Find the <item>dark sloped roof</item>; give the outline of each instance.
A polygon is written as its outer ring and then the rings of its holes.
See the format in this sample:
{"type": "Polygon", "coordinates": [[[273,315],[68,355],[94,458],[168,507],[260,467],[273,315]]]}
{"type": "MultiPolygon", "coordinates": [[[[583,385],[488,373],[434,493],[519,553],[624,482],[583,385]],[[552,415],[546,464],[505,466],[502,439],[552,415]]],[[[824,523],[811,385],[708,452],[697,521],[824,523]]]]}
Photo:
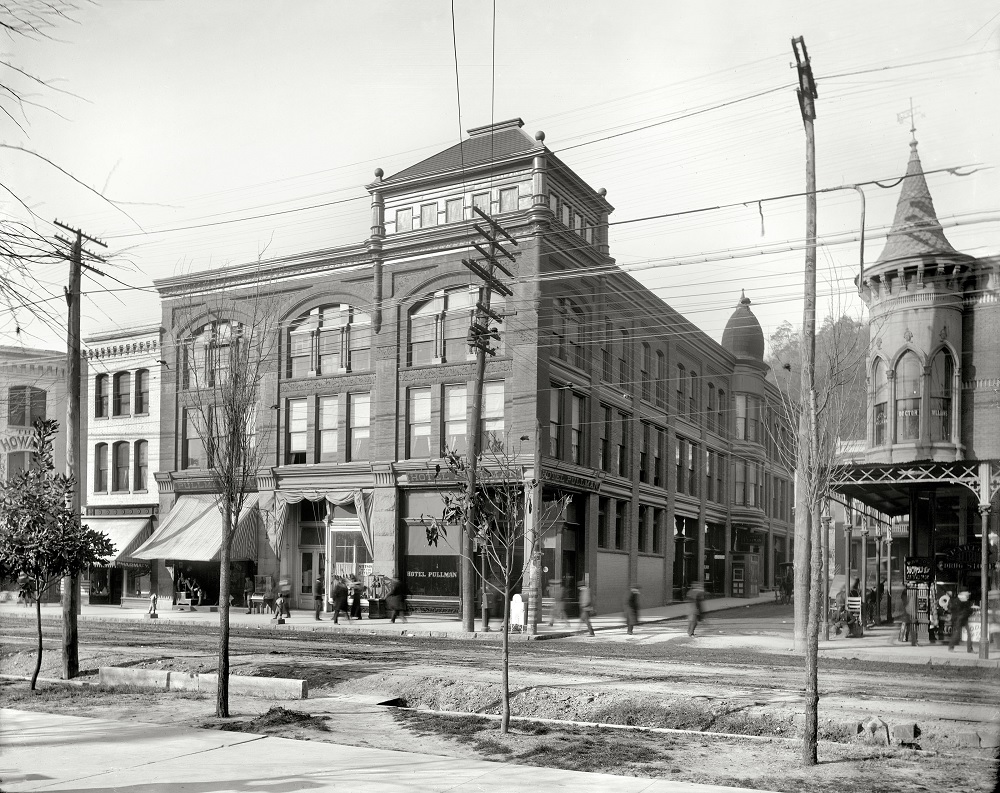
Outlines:
{"type": "Polygon", "coordinates": [[[757,361],[763,361],[765,349],[764,335],[759,322],[749,307],[752,302],[742,292],[739,304],[729,320],[724,330],[722,338],[722,346],[728,351],[738,358],[750,358],[757,361]]]}
{"type": "Polygon", "coordinates": [[[917,150],[917,142],[912,140],[910,157],[896,209],[895,217],[884,248],[875,264],[889,263],[926,256],[939,256],[944,255],[961,256],[946,238],[936,214],[917,150]]]}
{"type": "Polygon", "coordinates": [[[456,170],[486,163],[494,159],[500,159],[513,155],[530,151],[543,145],[522,131],[520,118],[512,121],[498,123],[490,126],[468,130],[470,137],[460,143],[446,149],[387,178],[383,182],[389,182],[456,170]]]}

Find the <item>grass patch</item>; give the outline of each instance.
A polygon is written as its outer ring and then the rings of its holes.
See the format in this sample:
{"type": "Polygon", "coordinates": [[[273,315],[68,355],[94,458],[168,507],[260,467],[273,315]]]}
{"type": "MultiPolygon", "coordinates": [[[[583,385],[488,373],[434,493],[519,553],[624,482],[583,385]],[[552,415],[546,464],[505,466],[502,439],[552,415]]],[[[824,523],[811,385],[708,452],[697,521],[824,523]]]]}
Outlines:
{"type": "Polygon", "coordinates": [[[206,699],[204,692],[191,691],[172,691],[152,690],[131,685],[111,686],[96,684],[89,685],[55,684],[39,684],[33,692],[26,681],[3,681],[0,685],[0,702],[9,705],[17,704],[74,703],[102,700],[118,695],[138,700],[152,700],[167,696],[177,699],[196,700],[206,699]]]}
{"type": "Polygon", "coordinates": [[[611,772],[626,773],[637,766],[655,764],[670,757],[666,753],[642,741],[624,741],[621,734],[610,735],[591,729],[545,741],[517,755],[516,759],[530,764],[576,771],[607,773],[611,772]]]}

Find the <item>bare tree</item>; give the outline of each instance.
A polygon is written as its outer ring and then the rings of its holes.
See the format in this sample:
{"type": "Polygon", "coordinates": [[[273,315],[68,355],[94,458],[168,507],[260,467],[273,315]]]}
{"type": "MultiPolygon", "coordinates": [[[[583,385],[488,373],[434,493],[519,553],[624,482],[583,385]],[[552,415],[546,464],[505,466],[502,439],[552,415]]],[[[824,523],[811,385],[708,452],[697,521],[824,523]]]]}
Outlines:
{"type": "MultiPolygon", "coordinates": [[[[801,460],[805,472],[804,491],[796,494],[796,503],[807,508],[795,510],[796,536],[809,538],[809,565],[806,571],[796,571],[796,643],[805,651],[805,721],[802,753],[804,765],[817,764],[818,718],[818,645],[821,610],[829,607],[824,598],[821,510],[829,496],[842,438],[853,438],[864,432],[865,404],[865,367],[868,345],[867,327],[849,317],[827,318],[817,338],[817,373],[814,388],[808,393],[797,393],[793,385],[798,375],[784,361],[776,368],[772,364],[787,419],[791,426],[798,426],[801,417],[806,416],[808,429],[806,445],[795,432],[775,440],[784,463],[792,469],[801,460]],[[800,620],[805,629],[799,632],[800,620]]],[[[780,338],[791,338],[790,327],[780,338]]]]}
{"type": "Polygon", "coordinates": [[[230,565],[232,544],[249,494],[257,489],[256,479],[264,461],[265,447],[258,422],[264,379],[270,367],[277,346],[276,312],[272,301],[262,295],[259,286],[242,292],[225,292],[206,301],[190,304],[185,325],[201,331],[178,340],[182,350],[184,387],[180,392],[180,408],[191,411],[204,448],[204,466],[211,480],[222,520],[222,535],[219,555],[220,569],[219,604],[220,624],[216,713],[218,717],[229,717],[230,565]]]}
{"type": "MultiPolygon", "coordinates": [[[[476,486],[472,490],[468,483],[469,458],[446,449],[444,469],[454,475],[459,483],[456,491],[443,494],[444,507],[441,517],[432,519],[427,526],[428,543],[436,546],[440,539],[447,536],[448,526],[463,527],[470,513],[474,516],[474,540],[482,559],[483,569],[476,570],[484,591],[496,592],[503,600],[503,628],[501,642],[501,695],[502,705],[501,734],[507,734],[510,721],[509,656],[512,594],[531,565],[533,556],[540,551],[544,537],[556,524],[556,520],[533,513],[533,495],[539,486],[537,479],[525,480],[523,467],[518,463],[519,455],[498,435],[491,433],[486,439],[485,450],[478,456],[476,486]]],[[[562,514],[570,497],[561,495],[556,508],[546,512],[562,514]]]]}

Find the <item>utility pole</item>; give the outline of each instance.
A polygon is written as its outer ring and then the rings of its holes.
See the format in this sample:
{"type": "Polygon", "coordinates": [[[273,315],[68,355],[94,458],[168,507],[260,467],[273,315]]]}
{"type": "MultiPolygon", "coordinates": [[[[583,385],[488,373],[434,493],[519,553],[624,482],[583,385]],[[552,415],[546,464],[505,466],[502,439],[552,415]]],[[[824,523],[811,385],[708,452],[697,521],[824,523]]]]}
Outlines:
{"type": "Polygon", "coordinates": [[[817,225],[814,122],[817,91],[804,38],[800,36],[791,40],[799,82],[797,93],[806,139],[806,244],[803,323],[801,341],[803,361],[800,386],[800,408],[796,465],[795,587],[795,635],[797,644],[804,640],[806,665],[805,725],[802,757],[805,765],[817,764],[818,710],[818,607],[821,588],[817,579],[821,572],[820,545],[816,536],[820,524],[818,493],[814,492],[816,483],[817,427],[815,381],[816,268],[816,241],[817,225]]]}
{"type": "MultiPolygon", "coordinates": [[[[108,247],[103,242],[56,220],[55,224],[76,236],[72,241],[56,235],[57,239],[70,247],[70,272],[68,286],[65,291],[68,312],[67,333],[67,409],[65,430],[66,434],[66,474],[74,479],[72,509],[79,516],[81,508],[81,379],[80,365],[81,357],[80,323],[81,279],[84,267],[98,274],[104,274],[83,262],[83,239],[103,247],[108,247]]],[[[63,622],[63,640],[62,655],[64,679],[76,678],[79,672],[78,631],[77,616],[81,606],[78,575],[63,577],[61,599],[63,622]]],[[[102,261],[101,257],[88,252],[89,257],[102,261]]]]}
{"type": "MultiPolygon", "coordinates": [[[[498,329],[489,327],[489,321],[502,322],[503,317],[491,310],[491,296],[494,291],[506,297],[513,297],[513,292],[494,275],[497,269],[509,278],[513,278],[513,273],[499,261],[498,255],[502,255],[513,262],[516,258],[503,247],[503,239],[517,247],[517,241],[487,214],[474,206],[474,211],[485,221],[486,227],[474,223],[474,228],[487,241],[488,249],[473,241],[472,245],[483,258],[485,267],[469,258],[461,262],[484,282],[483,298],[477,302],[475,317],[469,331],[469,345],[476,348],[476,366],[472,405],[472,416],[468,430],[468,482],[470,494],[474,494],[477,484],[477,466],[482,447],[482,406],[487,354],[495,355],[496,351],[490,344],[491,340],[499,341],[498,329]]],[[[473,541],[477,518],[473,506],[467,515],[462,552],[462,619],[464,632],[473,632],[475,619],[475,578],[473,541]]],[[[484,596],[482,605],[484,626],[486,621],[487,602],[484,596]]],[[[483,564],[483,592],[487,591],[483,564]]]]}

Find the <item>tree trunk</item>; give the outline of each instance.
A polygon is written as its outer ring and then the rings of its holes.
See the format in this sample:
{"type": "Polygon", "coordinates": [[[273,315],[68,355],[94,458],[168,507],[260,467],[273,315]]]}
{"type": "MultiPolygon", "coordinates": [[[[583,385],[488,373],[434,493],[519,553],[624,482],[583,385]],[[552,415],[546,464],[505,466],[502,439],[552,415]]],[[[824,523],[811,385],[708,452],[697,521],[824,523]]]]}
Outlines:
{"type": "Polygon", "coordinates": [[[808,610],[807,637],[805,650],[806,670],[805,705],[805,721],[803,735],[802,759],[805,766],[817,765],[818,760],[817,748],[818,736],[818,654],[819,614],[821,594],[822,560],[821,548],[816,536],[819,519],[819,508],[814,504],[808,516],[810,520],[810,531],[812,535],[810,569],[810,593],[808,610]]]}
{"type": "Polygon", "coordinates": [[[510,714],[509,669],[509,649],[510,621],[511,615],[510,610],[511,606],[510,599],[511,595],[509,587],[504,587],[504,617],[502,643],[502,679],[501,683],[502,693],[502,705],[501,734],[505,735],[509,732],[510,714]]]}
{"type": "Polygon", "coordinates": [[[229,676],[230,602],[229,604],[231,543],[235,532],[233,524],[235,520],[231,501],[227,500],[224,517],[224,535],[220,550],[220,578],[218,606],[220,623],[218,657],[218,683],[216,703],[216,717],[227,719],[230,715],[229,711],[228,680],[229,676]]]}
{"type": "Polygon", "coordinates": [[[41,615],[41,590],[36,588],[36,596],[35,600],[36,610],[37,634],[37,655],[35,668],[32,675],[30,686],[30,690],[34,691],[36,688],[36,682],[41,669],[43,647],[41,615]]]}

